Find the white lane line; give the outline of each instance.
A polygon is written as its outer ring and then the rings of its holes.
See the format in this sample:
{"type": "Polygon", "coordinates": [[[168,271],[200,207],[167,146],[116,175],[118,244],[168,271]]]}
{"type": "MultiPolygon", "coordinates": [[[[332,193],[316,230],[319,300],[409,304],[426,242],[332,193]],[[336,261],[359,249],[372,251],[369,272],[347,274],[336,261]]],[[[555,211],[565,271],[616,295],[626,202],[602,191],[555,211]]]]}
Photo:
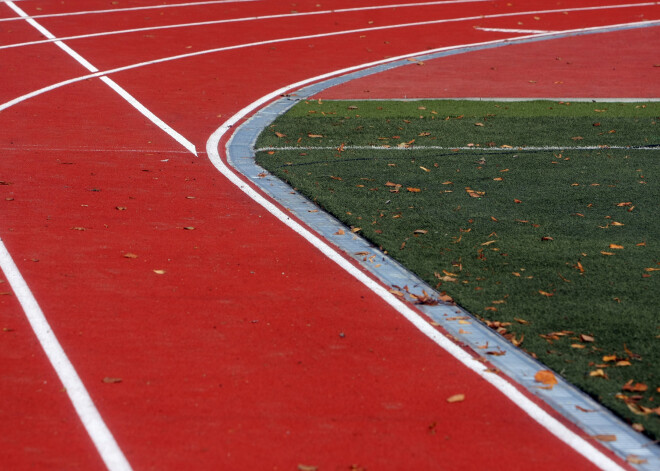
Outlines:
{"type": "MultiPolygon", "coordinates": [[[[35,45],[57,41],[64,41],[142,32],[214,25],[231,23],[300,17],[315,15],[333,14],[360,11],[369,9],[398,8],[411,5],[392,5],[386,6],[355,8],[296,13],[280,14],[217,20],[138,28],[93,33],[10,44],[0,46],[0,50],[35,45]]],[[[562,9],[524,11],[487,15],[479,15],[456,18],[449,18],[419,22],[371,27],[347,31],[356,33],[374,31],[393,28],[470,21],[532,15],[600,10],[650,6],[659,4],[654,2],[650,3],[625,4],[591,7],[581,7],[562,9]]],[[[488,28],[474,27],[486,31],[493,31],[506,32],[514,34],[537,33],[550,33],[556,31],[527,30],[488,28]]],[[[486,0],[457,0],[461,2],[480,2],[486,0]]]]}
{"type": "Polygon", "coordinates": [[[357,67],[351,67],[304,80],[279,89],[250,104],[234,115],[212,134],[207,142],[206,149],[208,157],[216,169],[247,195],[295,232],[301,236],[321,252],[377,295],[409,321],[425,335],[467,367],[497,389],[505,396],[551,433],[597,466],[604,470],[623,471],[619,465],[561,423],[528,398],[513,385],[500,376],[489,373],[484,365],[435,329],[416,312],[338,253],[326,242],[294,220],[244,181],[226,165],[220,157],[218,148],[220,141],[234,125],[267,103],[285,94],[317,81],[351,72],[357,69],[378,65],[379,61],[357,67]]]}
{"type": "MultiPolygon", "coordinates": [[[[205,1],[187,3],[167,4],[148,6],[97,10],[81,11],[65,13],[51,14],[45,14],[29,16],[29,18],[34,19],[60,17],[94,14],[103,14],[121,12],[156,9],[175,8],[215,4],[252,2],[261,0],[211,0],[205,1]]],[[[2,18],[0,22],[7,21],[15,21],[20,19],[18,18],[2,18]]],[[[3,0],[2,3],[8,3],[10,0],[3,0]]],[[[16,1],[26,1],[24,0],[13,0],[16,1]]]]}
{"type": "MultiPolygon", "coordinates": [[[[122,12],[149,9],[156,9],[176,7],[182,7],[222,3],[234,3],[259,1],[261,0],[217,0],[213,1],[196,2],[181,4],[169,4],[154,6],[122,8],[107,10],[96,10],[54,14],[35,15],[30,17],[35,19],[68,16],[92,14],[122,12]]],[[[334,11],[361,11],[392,8],[415,7],[424,6],[463,3],[486,2],[492,0],[445,0],[441,1],[434,1],[403,4],[380,5],[376,6],[348,8],[334,11]]],[[[15,21],[17,18],[5,18],[0,21],[15,21]]]]}
{"type": "Polygon", "coordinates": [[[28,17],[28,15],[11,1],[5,3],[39,32],[51,40],[56,45],[73,58],[95,76],[99,74],[100,79],[143,115],[161,129],[169,135],[190,152],[197,156],[197,152],[195,146],[188,140],[168,125],[149,110],[119,85],[111,79],[102,75],[97,68],[56,37],[49,31],[34,20],[28,17]]]}
{"type": "Polygon", "coordinates": [[[25,313],[28,320],[40,344],[62,383],[73,405],[76,412],[104,462],[110,471],[130,471],[131,467],[99,413],[84,385],[53,332],[41,309],[1,239],[0,242],[0,266],[25,313]]]}
{"type": "MultiPolygon", "coordinates": [[[[210,49],[177,55],[141,62],[81,76],[59,82],[28,93],[0,104],[0,112],[22,102],[56,89],[92,78],[99,77],[152,65],[215,53],[246,48],[309,39],[325,38],[365,31],[361,29],[284,38],[268,40],[210,49]]],[[[472,46],[484,46],[502,44],[516,44],[516,41],[524,41],[533,38],[541,39],[581,33],[598,32],[604,32],[610,30],[619,30],[625,28],[648,27],[660,25],[660,20],[646,21],[603,26],[599,26],[560,31],[535,35],[528,35],[509,39],[509,38],[473,43],[472,46]]],[[[381,60],[373,63],[375,65],[388,63],[403,59],[455,49],[463,49],[469,45],[457,45],[415,52],[381,60]]],[[[386,28],[398,28],[418,25],[414,23],[390,26],[386,28]]]]}
{"type": "Polygon", "coordinates": [[[479,27],[475,27],[476,30],[487,32],[493,32],[516,33],[525,34],[544,33],[548,33],[553,31],[545,30],[521,29],[496,28],[479,27]]]}
{"type": "MultiPolygon", "coordinates": [[[[454,147],[440,146],[429,146],[409,144],[399,145],[395,145],[391,146],[387,145],[375,146],[343,146],[342,150],[364,150],[397,151],[432,150],[449,151],[474,151],[496,153],[519,152],[556,151],[565,151],[574,150],[578,151],[589,150],[643,150],[660,151],[660,145],[654,146],[614,146],[604,145],[582,146],[510,146],[488,147],[473,145],[475,146],[458,146],[454,147]]],[[[338,150],[337,146],[314,146],[310,147],[302,146],[283,146],[279,147],[262,147],[253,150],[256,152],[284,150],[285,151],[291,151],[338,150]]]]}
{"type": "MultiPolygon", "coordinates": [[[[366,7],[360,7],[330,10],[323,10],[308,12],[278,14],[216,20],[168,25],[116,30],[63,37],[58,37],[59,40],[64,41],[133,33],[160,30],[215,25],[242,22],[301,17],[331,14],[355,12],[380,9],[392,9],[410,7],[431,6],[452,3],[472,3],[490,1],[488,0],[455,0],[438,2],[439,1],[409,4],[396,4],[366,7]]],[[[46,39],[19,43],[8,44],[0,46],[0,50],[46,43],[52,42],[52,39],[46,39]]]]}

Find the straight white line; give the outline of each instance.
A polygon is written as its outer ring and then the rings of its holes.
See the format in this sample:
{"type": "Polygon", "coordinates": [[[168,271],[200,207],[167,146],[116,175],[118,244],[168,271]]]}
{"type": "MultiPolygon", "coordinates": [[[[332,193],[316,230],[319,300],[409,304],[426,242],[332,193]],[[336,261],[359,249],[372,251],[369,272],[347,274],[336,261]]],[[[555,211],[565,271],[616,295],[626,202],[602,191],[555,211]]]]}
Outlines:
{"type": "Polygon", "coordinates": [[[545,30],[521,29],[496,28],[479,27],[475,27],[476,30],[487,32],[495,32],[516,33],[525,34],[544,33],[548,33],[553,31],[545,30]]]}
{"type": "MultiPolygon", "coordinates": [[[[394,145],[368,146],[343,146],[342,150],[364,150],[397,151],[432,150],[449,151],[463,150],[468,151],[485,151],[494,153],[547,151],[588,150],[645,150],[660,151],[660,145],[656,146],[613,146],[605,145],[583,146],[502,146],[498,147],[472,146],[458,146],[454,147],[440,146],[427,146],[410,144],[403,146],[394,145]]],[[[272,151],[282,150],[287,151],[292,151],[301,150],[305,151],[322,150],[337,150],[337,146],[282,146],[280,147],[263,147],[255,149],[255,152],[272,151]]]]}
{"type": "MultiPolygon", "coordinates": [[[[487,372],[487,367],[436,330],[417,313],[402,302],[381,285],[357,268],[317,236],[301,225],[246,183],[224,163],[220,157],[218,148],[220,140],[235,124],[268,102],[305,85],[334,76],[342,75],[359,68],[359,67],[351,67],[304,80],[279,89],[246,106],[228,120],[209,137],[206,148],[209,159],[218,170],[236,186],[275,217],[305,239],[326,256],[380,297],[415,326],[425,335],[471,370],[493,386],[551,433],[578,452],[587,459],[604,470],[621,471],[623,468],[550,415],[528,398],[504,378],[487,372]]],[[[362,64],[359,69],[379,64],[378,63],[362,64]]]]}
{"type": "MultiPolygon", "coordinates": [[[[168,134],[180,144],[197,157],[196,147],[189,141],[159,118],[110,78],[101,76],[101,80],[112,89],[137,110],[162,130],[168,134]]],[[[49,31],[34,20],[28,17],[28,15],[11,1],[7,1],[6,4],[38,31],[45,36],[89,71],[95,74],[99,72],[99,70],[76,52],[56,37],[49,31]]]]}
{"type": "MultiPolygon", "coordinates": [[[[158,5],[138,7],[123,8],[100,10],[93,10],[64,13],[52,14],[46,14],[29,16],[29,18],[36,19],[45,18],[62,17],[82,15],[93,14],[103,14],[110,13],[155,9],[160,9],[178,7],[184,7],[214,4],[233,3],[239,3],[259,1],[261,0],[211,0],[209,1],[193,2],[189,3],[169,4],[158,5]]],[[[20,19],[18,18],[2,18],[0,22],[5,21],[15,21],[20,19]]],[[[3,0],[3,3],[9,3],[9,0],[3,0]]],[[[24,0],[13,0],[16,1],[26,1],[24,0]]]]}
{"type": "MultiPolygon", "coordinates": [[[[410,4],[408,5],[396,5],[342,9],[307,12],[258,16],[187,23],[110,31],[71,36],[10,44],[0,46],[0,50],[35,45],[57,41],[65,41],[90,38],[150,31],[205,26],[241,22],[300,17],[351,12],[373,9],[396,8],[416,5],[410,4]]],[[[351,32],[367,32],[400,27],[417,26],[477,20],[544,14],[626,8],[656,5],[657,3],[648,3],[626,4],[591,7],[584,7],[550,10],[540,10],[505,13],[489,15],[478,15],[466,17],[444,19],[394,25],[388,25],[351,30],[351,32]]],[[[516,34],[533,33],[550,33],[554,31],[484,28],[474,27],[486,31],[493,31],[508,32],[516,34]]],[[[479,2],[487,0],[456,0],[462,2],[479,2]]]]}
{"type": "Polygon", "coordinates": [[[62,383],[80,419],[109,470],[114,471],[130,471],[131,467],[96,408],[89,394],[52,330],[41,309],[2,241],[0,239],[0,266],[20,303],[33,330],[40,344],[62,383]]]}
{"type": "MultiPolygon", "coordinates": [[[[151,60],[85,75],[62,81],[22,95],[0,105],[0,112],[22,102],[61,87],[89,79],[161,63],[209,54],[258,46],[310,39],[331,37],[365,31],[365,29],[349,30],[335,32],[268,40],[209,49],[151,60]]],[[[648,21],[584,28],[517,37],[512,39],[502,39],[473,43],[472,46],[482,46],[508,43],[515,44],[515,41],[527,40],[533,38],[543,38],[594,31],[606,31],[610,29],[618,29],[640,25],[647,27],[660,25],[660,20],[648,21]]],[[[402,55],[381,60],[373,63],[375,65],[388,63],[407,58],[467,47],[467,45],[457,45],[422,51],[402,55]]],[[[416,23],[410,24],[401,24],[384,27],[378,29],[386,29],[400,28],[419,25],[416,23]]]]}

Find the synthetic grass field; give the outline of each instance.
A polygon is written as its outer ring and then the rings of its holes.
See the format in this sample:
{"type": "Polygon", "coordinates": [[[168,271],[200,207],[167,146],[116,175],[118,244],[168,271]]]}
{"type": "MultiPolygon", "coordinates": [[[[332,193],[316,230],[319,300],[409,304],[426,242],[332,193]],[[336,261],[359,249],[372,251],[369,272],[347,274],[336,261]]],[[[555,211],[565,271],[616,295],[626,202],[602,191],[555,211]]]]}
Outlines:
{"type": "Polygon", "coordinates": [[[657,313],[660,285],[660,225],[657,219],[660,207],[659,103],[613,103],[433,101],[387,102],[309,101],[300,103],[266,130],[258,140],[257,163],[286,181],[368,239],[499,332],[651,436],[660,438],[660,320],[657,313]]]}

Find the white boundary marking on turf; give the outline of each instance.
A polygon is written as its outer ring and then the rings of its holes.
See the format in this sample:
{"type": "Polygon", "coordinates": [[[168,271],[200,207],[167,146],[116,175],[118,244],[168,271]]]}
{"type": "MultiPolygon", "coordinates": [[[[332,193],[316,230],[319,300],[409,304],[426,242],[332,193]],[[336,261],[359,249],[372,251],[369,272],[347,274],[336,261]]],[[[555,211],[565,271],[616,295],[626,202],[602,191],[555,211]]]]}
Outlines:
{"type": "MultiPolygon", "coordinates": [[[[209,137],[206,147],[207,155],[215,167],[232,183],[275,217],[301,236],[330,259],[376,294],[414,325],[425,335],[467,367],[497,389],[505,396],[551,433],[594,464],[605,470],[623,470],[620,466],[589,443],[568,428],[537,405],[504,378],[488,372],[486,366],[436,330],[416,312],[402,302],[386,289],[356,267],[337,252],[325,241],[301,225],[246,183],[223,162],[219,155],[218,146],[221,139],[236,123],[273,99],[308,84],[330,77],[345,74],[359,67],[350,67],[297,82],[277,90],[248,105],[229,119],[209,137]]],[[[362,64],[359,68],[370,67],[372,64],[362,64]]]]}
{"type": "MultiPolygon", "coordinates": [[[[28,93],[1,104],[0,111],[7,109],[19,103],[56,89],[91,78],[95,78],[152,65],[209,54],[257,46],[317,38],[324,38],[353,33],[362,31],[361,29],[335,32],[268,40],[210,49],[166,57],[142,62],[76,77],[56,83],[28,93]]],[[[594,31],[605,31],[609,29],[619,29],[641,25],[647,27],[660,25],[660,20],[645,21],[574,29],[541,34],[531,35],[487,41],[463,45],[449,46],[406,54],[376,61],[369,64],[371,66],[390,63],[403,59],[473,46],[483,46],[503,44],[515,44],[520,41],[535,39],[544,39],[594,31]]],[[[363,65],[352,67],[350,71],[359,70],[363,65]]],[[[411,24],[397,25],[395,27],[411,26],[411,24]]]]}
{"type": "MultiPolygon", "coordinates": [[[[405,5],[394,5],[385,7],[367,7],[296,13],[249,17],[198,22],[110,31],[57,38],[48,37],[49,39],[4,45],[0,46],[0,50],[59,41],[72,40],[149,31],[212,25],[241,22],[298,17],[314,15],[344,13],[379,8],[388,8],[401,7],[405,5]]],[[[418,22],[363,28],[341,32],[342,34],[375,31],[405,27],[480,20],[520,16],[585,11],[651,6],[657,3],[644,3],[611,5],[592,7],[581,7],[561,9],[524,11],[486,15],[478,15],[466,17],[441,19],[418,22]]],[[[499,32],[509,32],[513,34],[536,33],[551,33],[555,31],[520,30],[510,29],[512,30],[500,29],[499,32]]],[[[466,1],[474,2],[482,0],[457,0],[461,2],[466,1]]],[[[482,30],[496,31],[497,29],[491,28],[482,30]]]]}
{"type": "Polygon", "coordinates": [[[2,241],[0,239],[0,266],[13,290],[40,344],[62,383],[73,405],[76,412],[109,470],[114,471],[130,471],[131,467],[99,413],[84,385],[53,332],[40,307],[2,241]]]}
{"type": "Polygon", "coordinates": [[[197,156],[196,148],[193,144],[150,111],[136,99],[110,78],[106,77],[94,66],[72,49],[56,37],[49,31],[34,20],[28,17],[28,15],[11,1],[7,1],[6,4],[38,31],[45,36],[84,67],[95,75],[99,74],[100,79],[132,106],[162,130],[193,154],[197,156]]]}
{"type": "MultiPolygon", "coordinates": [[[[606,145],[584,146],[511,146],[503,147],[463,146],[450,147],[444,146],[427,146],[411,144],[399,147],[398,145],[386,146],[343,146],[342,150],[365,150],[398,151],[433,150],[452,151],[458,150],[477,151],[486,151],[494,154],[499,153],[514,152],[537,151],[604,150],[612,149],[615,150],[643,150],[660,151],[660,146],[612,146],[606,145]]],[[[285,150],[285,151],[300,150],[337,150],[338,146],[299,146],[284,146],[280,147],[265,147],[254,149],[255,152],[285,150]]]]}
{"type": "MultiPolygon", "coordinates": [[[[180,7],[196,6],[212,4],[253,2],[261,0],[211,0],[205,1],[187,3],[155,5],[151,6],[135,7],[100,10],[77,11],[65,13],[49,14],[44,14],[29,16],[29,18],[34,19],[74,16],[92,14],[101,14],[132,11],[167,8],[180,7]]],[[[15,21],[19,18],[1,18],[0,22],[9,21],[15,21]]],[[[2,3],[8,3],[10,0],[3,0],[2,3]]],[[[24,0],[13,0],[16,1],[26,1],[24,0]]]]}

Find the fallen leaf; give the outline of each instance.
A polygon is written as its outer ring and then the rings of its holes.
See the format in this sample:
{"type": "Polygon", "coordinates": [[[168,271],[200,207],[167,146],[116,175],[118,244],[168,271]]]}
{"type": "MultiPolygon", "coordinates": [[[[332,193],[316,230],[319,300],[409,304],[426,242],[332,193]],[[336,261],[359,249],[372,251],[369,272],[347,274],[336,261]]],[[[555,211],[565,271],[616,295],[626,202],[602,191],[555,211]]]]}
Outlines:
{"type": "Polygon", "coordinates": [[[346,232],[342,229],[339,229],[338,231],[333,234],[336,235],[344,235],[345,233],[346,232]]]}
{"type": "Polygon", "coordinates": [[[611,249],[623,249],[625,248],[621,245],[615,244],[610,244],[609,247],[611,249]]]}
{"type": "Polygon", "coordinates": [[[417,188],[409,187],[407,187],[407,191],[410,192],[416,193],[421,192],[421,189],[417,188]]]}
{"type": "Polygon", "coordinates": [[[315,134],[308,134],[308,137],[313,138],[321,138],[325,137],[323,135],[315,134]]]}
{"type": "Polygon", "coordinates": [[[608,379],[608,376],[606,375],[602,369],[597,369],[595,370],[590,372],[589,375],[591,377],[601,377],[607,379],[608,379]]]}
{"type": "Polygon", "coordinates": [[[422,235],[428,233],[428,230],[418,229],[414,231],[413,234],[422,235]]]}
{"type": "Polygon", "coordinates": [[[551,297],[554,296],[554,293],[544,292],[546,291],[539,290],[538,292],[542,295],[547,297],[551,297]]]}
{"type": "Polygon", "coordinates": [[[157,274],[165,274],[166,272],[166,270],[160,269],[154,269],[153,272],[157,274]]]}
{"type": "Polygon", "coordinates": [[[465,395],[463,394],[457,394],[452,396],[451,396],[445,400],[449,403],[452,403],[461,402],[465,400],[465,395]]]}
{"type": "Polygon", "coordinates": [[[622,388],[622,390],[626,391],[635,392],[644,392],[648,390],[648,386],[646,384],[642,383],[634,383],[632,379],[631,378],[622,388]]]}
{"type": "Polygon", "coordinates": [[[126,253],[122,256],[126,258],[133,259],[138,258],[138,255],[133,253],[126,253]]]}
{"type": "Polygon", "coordinates": [[[598,434],[600,435],[595,435],[591,437],[595,439],[604,442],[612,442],[617,440],[617,439],[616,435],[612,434],[598,434]]]}
{"type": "Polygon", "coordinates": [[[596,341],[594,340],[596,339],[592,336],[584,334],[582,334],[581,333],[580,338],[581,341],[587,343],[596,341]]]}
{"type": "Polygon", "coordinates": [[[631,454],[626,456],[626,461],[632,464],[638,464],[636,465],[644,464],[648,462],[648,460],[639,457],[631,454]]]}
{"type": "Polygon", "coordinates": [[[107,384],[120,383],[122,382],[122,379],[120,378],[107,377],[103,378],[102,382],[107,384]]]}
{"type": "Polygon", "coordinates": [[[558,382],[553,372],[549,370],[541,370],[536,373],[534,377],[535,381],[541,383],[545,385],[551,390],[558,382]]]}
{"type": "Polygon", "coordinates": [[[275,132],[275,134],[278,138],[282,138],[287,136],[286,135],[282,133],[278,132],[275,132]]]}

